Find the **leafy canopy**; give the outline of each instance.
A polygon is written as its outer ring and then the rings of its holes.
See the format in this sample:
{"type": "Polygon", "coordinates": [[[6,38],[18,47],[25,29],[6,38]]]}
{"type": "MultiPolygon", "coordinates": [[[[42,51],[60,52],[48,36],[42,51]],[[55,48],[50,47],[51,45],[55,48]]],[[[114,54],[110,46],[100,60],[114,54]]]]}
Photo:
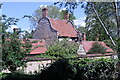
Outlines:
{"type": "Polygon", "coordinates": [[[113,80],[117,78],[118,74],[115,73],[119,72],[116,70],[119,69],[115,66],[118,64],[114,64],[118,61],[111,59],[106,59],[103,58],[99,59],[95,59],[97,60],[91,59],[78,59],[74,60],[70,59],[60,59],[55,62],[48,67],[44,69],[41,73],[37,75],[36,79],[45,80],[113,80]]]}
{"type": "Polygon", "coordinates": [[[65,40],[63,41],[57,42],[53,45],[49,46],[48,49],[45,54],[41,54],[38,56],[36,57],[49,58],[56,59],[69,58],[76,58],[77,56],[77,51],[79,46],[78,43],[72,42],[70,42],[65,40]]]}
{"type": "Polygon", "coordinates": [[[1,26],[2,24],[2,54],[3,52],[2,57],[2,63],[3,63],[2,67],[3,69],[7,69],[11,71],[12,72],[16,71],[17,68],[21,66],[24,66],[25,65],[25,61],[24,63],[23,58],[27,55],[25,54],[30,52],[30,46],[31,48],[29,41],[26,41],[24,44],[19,38],[20,35],[18,34],[22,31],[17,31],[13,33],[7,32],[6,30],[12,25],[16,25],[16,23],[17,23],[19,19],[13,18],[7,18],[6,14],[5,16],[4,14],[2,17],[3,22],[2,20],[1,24],[2,22],[1,26]]]}

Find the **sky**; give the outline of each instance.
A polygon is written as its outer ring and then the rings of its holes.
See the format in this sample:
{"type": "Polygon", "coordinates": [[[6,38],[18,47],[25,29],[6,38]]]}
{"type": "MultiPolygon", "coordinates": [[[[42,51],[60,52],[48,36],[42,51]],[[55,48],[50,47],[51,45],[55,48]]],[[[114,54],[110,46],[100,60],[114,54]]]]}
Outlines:
{"type": "MultiPolygon", "coordinates": [[[[52,5],[55,3],[53,2],[3,2],[2,10],[2,14],[8,15],[6,16],[9,17],[19,18],[20,19],[18,23],[17,22],[17,27],[22,28],[20,29],[29,31],[31,26],[31,24],[28,18],[21,18],[25,15],[32,15],[36,9],[38,9],[40,5],[49,5],[47,6],[52,5]]],[[[85,25],[84,20],[86,16],[84,12],[84,8],[83,10],[79,5],[78,8],[74,11],[74,15],[76,18],[76,20],[74,21],[76,25],[86,26],[85,25]]],[[[9,29],[9,31],[12,31],[12,29],[9,29]]]]}

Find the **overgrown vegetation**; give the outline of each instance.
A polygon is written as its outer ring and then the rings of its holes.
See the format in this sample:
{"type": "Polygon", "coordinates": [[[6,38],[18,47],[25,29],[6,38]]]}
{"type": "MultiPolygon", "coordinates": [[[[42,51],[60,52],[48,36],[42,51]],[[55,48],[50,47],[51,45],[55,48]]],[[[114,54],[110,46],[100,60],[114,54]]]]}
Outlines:
{"type": "Polygon", "coordinates": [[[30,46],[31,48],[29,41],[30,40],[27,40],[23,43],[19,38],[19,33],[22,31],[16,31],[12,33],[5,31],[12,25],[16,25],[16,23],[17,23],[19,19],[13,18],[7,18],[7,17],[6,15],[2,15],[2,20],[4,20],[0,23],[2,23],[2,54],[3,52],[2,57],[2,69],[7,69],[12,72],[16,71],[18,67],[20,67],[26,64],[25,63],[23,60],[23,58],[27,55],[25,54],[30,52],[30,46]]]}
{"type": "Polygon", "coordinates": [[[61,59],[52,64],[51,66],[43,70],[42,73],[37,76],[37,79],[40,80],[115,80],[117,77],[118,76],[117,71],[118,71],[117,68],[118,70],[117,65],[117,61],[112,59],[106,59],[102,58],[100,59],[95,59],[97,60],[89,59],[85,59],[75,60],[61,59]]]}
{"type": "Polygon", "coordinates": [[[93,47],[89,50],[88,54],[101,54],[106,53],[107,48],[106,48],[101,44],[100,44],[97,42],[96,42],[91,46],[93,47]]]}
{"type": "Polygon", "coordinates": [[[35,80],[36,75],[35,77],[35,75],[30,75],[18,73],[2,73],[2,75],[0,75],[0,79],[2,76],[2,80],[35,80]]]}
{"type": "Polygon", "coordinates": [[[65,40],[63,41],[57,42],[53,45],[49,46],[47,52],[44,54],[40,54],[39,58],[40,57],[43,57],[46,58],[44,57],[56,59],[63,58],[70,58],[77,57],[77,53],[78,47],[79,46],[78,43],[72,42],[70,42],[65,40]]]}
{"type": "Polygon", "coordinates": [[[120,80],[116,78],[118,77],[118,69],[117,64],[118,66],[118,61],[116,60],[110,59],[106,59],[103,58],[99,59],[95,59],[97,60],[89,59],[80,59],[76,60],[70,59],[60,59],[55,62],[50,66],[46,68],[45,67],[43,71],[42,69],[42,72],[36,75],[28,75],[16,73],[7,75],[8,76],[2,79],[3,80],[9,80],[7,79],[11,80],[15,79],[22,80],[120,80]]]}

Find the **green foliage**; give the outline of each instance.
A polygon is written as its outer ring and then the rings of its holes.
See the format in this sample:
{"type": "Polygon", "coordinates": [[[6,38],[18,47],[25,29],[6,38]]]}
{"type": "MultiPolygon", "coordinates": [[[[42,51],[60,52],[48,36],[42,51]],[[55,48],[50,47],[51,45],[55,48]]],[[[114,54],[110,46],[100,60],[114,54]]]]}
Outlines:
{"type": "Polygon", "coordinates": [[[66,59],[61,59],[59,60],[58,60],[51,65],[50,67],[46,68],[39,74],[38,75],[36,78],[36,80],[68,80],[72,78],[74,74],[74,73],[72,65],[70,65],[69,61],[66,59]]]}
{"type": "Polygon", "coordinates": [[[26,64],[25,63],[23,60],[23,58],[27,55],[25,54],[30,52],[30,46],[31,48],[30,44],[31,45],[27,39],[24,44],[23,42],[22,44],[22,42],[19,38],[19,33],[22,31],[14,32],[15,33],[6,32],[6,28],[7,30],[9,26],[10,28],[10,25],[17,24],[15,23],[19,20],[18,19],[12,18],[7,18],[7,16],[3,15],[2,18],[3,18],[2,27],[2,54],[3,52],[2,57],[2,67],[3,69],[7,69],[11,71],[12,72],[16,71],[17,68],[26,64]]]}
{"type": "MultiPolygon", "coordinates": [[[[64,7],[69,11],[71,12],[69,13],[73,13],[74,12],[74,8],[75,10],[79,4],[83,2],[79,2],[73,1],[72,2],[68,0],[67,0],[63,3],[64,2],[55,2],[54,5],[58,5],[60,7],[64,7]]],[[[64,1],[65,0],[63,0],[63,1],[64,1]]]]}
{"type": "Polygon", "coordinates": [[[3,78],[7,76],[6,74],[2,73],[0,73],[0,78],[3,78]]]}
{"type": "Polygon", "coordinates": [[[120,80],[116,78],[118,77],[118,61],[116,60],[110,59],[106,58],[108,59],[103,58],[97,59],[93,60],[95,59],[91,59],[85,58],[87,59],[75,59],[77,60],[69,59],[60,59],[56,61],[46,68],[43,69],[41,73],[34,75],[28,75],[17,73],[13,73],[8,75],[4,78],[1,80],[15,80],[13,79],[18,80],[16,79],[21,80],[120,80]]]}
{"type": "Polygon", "coordinates": [[[24,31],[25,33],[23,37],[23,38],[27,39],[25,38],[32,38],[33,34],[32,36],[32,33],[27,32],[29,31],[24,31]]]}
{"type": "Polygon", "coordinates": [[[61,41],[59,42],[58,42],[51,46],[49,46],[48,51],[47,50],[46,55],[53,56],[57,58],[63,58],[68,57],[72,57],[73,54],[74,56],[77,55],[78,44],[73,42],[65,41],[61,41]]]}
{"type": "Polygon", "coordinates": [[[76,19],[74,15],[75,14],[69,13],[68,12],[69,11],[67,10],[62,10],[60,13],[60,18],[58,19],[64,19],[64,14],[66,13],[67,14],[68,13],[69,14],[69,20],[72,21],[76,19]]]}
{"type": "Polygon", "coordinates": [[[8,75],[7,76],[2,78],[1,80],[35,80],[35,77],[37,76],[33,75],[30,75],[18,73],[9,73],[7,74],[3,73],[4,75],[8,75]]]}
{"type": "Polygon", "coordinates": [[[82,33],[85,33],[86,31],[85,27],[78,26],[77,30],[82,33]]]}
{"type": "Polygon", "coordinates": [[[29,53],[30,51],[30,47],[32,47],[28,45],[31,45],[27,42],[24,44],[20,42],[22,41],[18,40],[18,36],[17,38],[16,35],[14,33],[9,35],[9,39],[3,42],[5,43],[2,44],[3,48],[2,50],[3,54],[2,56],[3,64],[3,69],[7,69],[6,68],[11,71],[14,72],[12,71],[16,71],[16,68],[24,65],[25,63],[25,62],[21,60],[25,57],[26,53],[29,53]]]}
{"type": "Polygon", "coordinates": [[[79,79],[84,80],[112,80],[116,79],[118,75],[116,74],[118,69],[117,64],[116,63],[118,62],[112,59],[106,59],[102,58],[100,59],[95,59],[97,60],[89,59],[81,59],[77,61],[76,61],[74,65],[76,66],[76,71],[77,71],[75,76],[73,80],[81,80],[79,79]]]}
{"type": "Polygon", "coordinates": [[[89,51],[88,53],[91,54],[101,54],[102,52],[102,54],[106,52],[107,48],[106,49],[103,45],[102,47],[102,44],[100,44],[97,42],[95,42],[92,46],[92,47],[89,51]]]}
{"type": "MultiPolygon", "coordinates": [[[[0,72],[2,69],[2,23],[0,21],[0,72]]],[[[0,19],[1,21],[1,16],[0,19]]]]}
{"type": "Polygon", "coordinates": [[[30,43],[37,43],[39,41],[35,40],[30,43]]]}
{"type": "Polygon", "coordinates": [[[45,80],[114,80],[116,79],[118,75],[117,73],[118,71],[117,72],[118,68],[117,65],[118,61],[111,59],[106,59],[102,58],[100,59],[95,59],[97,60],[89,59],[82,59],[76,60],[66,59],[62,59],[58,60],[52,64],[52,65],[47,68],[46,68],[39,74],[38,75],[36,78],[36,79],[45,80]]]}
{"type": "MultiPolygon", "coordinates": [[[[109,40],[104,40],[104,41],[106,44],[108,46],[114,50],[115,51],[117,51],[117,48],[113,46],[112,42],[109,40]]],[[[117,41],[114,42],[117,44],[117,41]]]]}
{"type": "Polygon", "coordinates": [[[94,10],[95,7],[95,9],[97,12],[97,13],[99,16],[103,24],[105,24],[105,26],[107,30],[114,39],[117,34],[116,32],[117,26],[116,28],[115,14],[115,10],[112,2],[106,3],[102,2],[98,3],[92,2],[88,2],[83,8],[85,9],[85,13],[87,16],[85,21],[86,23],[87,35],[87,39],[90,40],[96,40],[96,38],[99,38],[100,41],[108,39],[107,40],[109,39],[109,35],[107,34],[106,33],[97,16],[94,10]],[[94,4],[94,7],[93,6],[94,4]]]}

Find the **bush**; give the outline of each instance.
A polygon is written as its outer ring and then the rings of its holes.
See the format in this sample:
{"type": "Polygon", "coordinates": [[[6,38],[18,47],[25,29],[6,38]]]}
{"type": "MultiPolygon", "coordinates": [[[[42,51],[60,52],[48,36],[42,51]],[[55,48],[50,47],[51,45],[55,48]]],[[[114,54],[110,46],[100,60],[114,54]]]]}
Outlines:
{"type": "Polygon", "coordinates": [[[7,74],[1,73],[0,74],[0,78],[3,78],[7,76],[7,74]]]}
{"type": "MultiPolygon", "coordinates": [[[[108,46],[114,50],[115,51],[117,51],[117,47],[113,46],[112,42],[110,41],[112,40],[104,40],[104,41],[106,44],[108,46]]],[[[117,45],[117,41],[115,40],[114,41],[117,45]]]]}
{"type": "Polygon", "coordinates": [[[1,79],[3,80],[35,80],[36,75],[30,75],[18,73],[8,73],[6,74],[7,76],[3,78],[1,79]]]}
{"type": "Polygon", "coordinates": [[[97,42],[95,42],[92,46],[92,48],[87,52],[90,54],[101,54],[102,52],[102,54],[106,52],[107,48],[106,49],[103,45],[102,47],[102,44],[100,44],[97,42]]]}
{"type": "Polygon", "coordinates": [[[84,59],[76,60],[62,59],[58,60],[55,62],[49,67],[44,69],[41,73],[37,75],[36,80],[114,80],[118,77],[117,70],[118,72],[117,68],[118,69],[117,65],[117,61],[116,61],[112,59],[106,59],[102,58],[100,59],[95,59],[97,60],[89,59],[84,59]]]}
{"type": "Polygon", "coordinates": [[[77,60],[79,59],[74,60],[68,59],[60,59],[53,63],[49,66],[43,70],[42,71],[41,73],[34,75],[28,75],[16,73],[12,74],[14,73],[8,75],[4,78],[1,80],[120,80],[116,78],[118,77],[118,70],[119,69],[118,62],[117,60],[110,59],[106,59],[102,58],[100,59],[95,59],[97,60],[89,59],[81,59],[77,60]]]}
{"type": "Polygon", "coordinates": [[[75,80],[115,80],[118,76],[117,72],[118,70],[117,64],[116,63],[118,62],[112,59],[106,59],[102,58],[100,59],[93,60],[91,59],[81,59],[74,63],[74,64],[76,68],[76,74],[74,78],[72,79],[75,80]]]}
{"type": "Polygon", "coordinates": [[[61,41],[54,44],[55,45],[49,46],[49,47],[46,53],[46,55],[53,56],[57,58],[63,58],[75,56],[77,55],[78,44],[74,42],[65,41],[61,41]]]}
{"type": "Polygon", "coordinates": [[[73,67],[72,66],[67,59],[60,59],[55,62],[49,67],[44,70],[38,75],[37,74],[36,80],[67,80],[71,79],[74,75],[73,67]]]}

